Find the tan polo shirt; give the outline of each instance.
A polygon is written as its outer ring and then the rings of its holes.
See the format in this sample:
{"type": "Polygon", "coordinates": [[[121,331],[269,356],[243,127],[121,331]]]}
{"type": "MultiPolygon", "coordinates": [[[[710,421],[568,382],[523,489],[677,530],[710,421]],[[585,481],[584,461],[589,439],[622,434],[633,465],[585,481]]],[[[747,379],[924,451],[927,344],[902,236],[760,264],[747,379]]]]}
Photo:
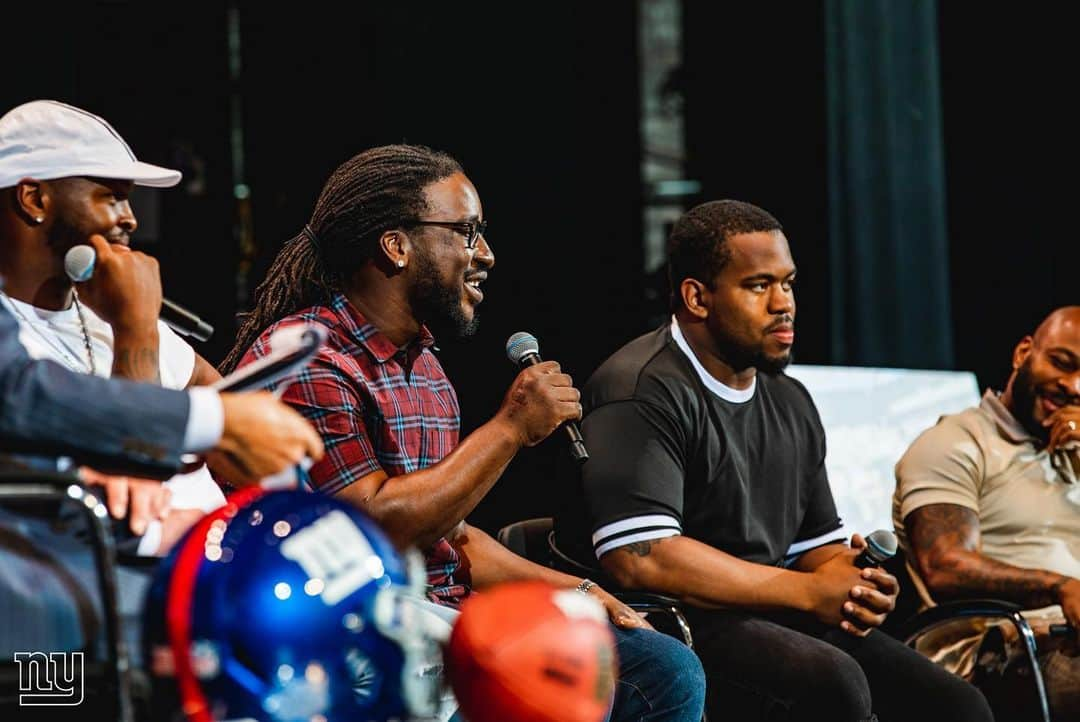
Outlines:
{"type": "Polygon", "coordinates": [[[928,505],[944,503],[960,505],[978,513],[983,554],[1018,567],[1044,569],[1080,578],[1080,491],[1074,459],[1068,459],[1069,452],[1059,452],[1053,459],[1008,411],[993,392],[985,392],[979,407],[941,418],[936,425],[919,436],[895,467],[897,486],[893,501],[893,520],[903,548],[908,548],[902,520],[915,509],[928,505]]]}
{"type": "MultiPolygon", "coordinates": [[[[1076,449],[1049,455],[1009,412],[993,392],[986,391],[979,406],[941,418],[935,426],[920,434],[895,467],[897,485],[893,500],[893,521],[902,547],[908,554],[908,570],[925,606],[934,604],[911,563],[903,519],[914,510],[930,504],[951,503],[974,510],[979,518],[982,554],[1017,567],[1045,569],[1080,578],[1080,486],[1078,456],[1076,449]]],[[[965,678],[972,672],[979,643],[988,625],[984,620],[964,619],[934,630],[918,639],[915,648],[965,678]]],[[[1052,623],[1064,621],[1059,605],[1024,612],[1026,616],[1052,623]]]]}

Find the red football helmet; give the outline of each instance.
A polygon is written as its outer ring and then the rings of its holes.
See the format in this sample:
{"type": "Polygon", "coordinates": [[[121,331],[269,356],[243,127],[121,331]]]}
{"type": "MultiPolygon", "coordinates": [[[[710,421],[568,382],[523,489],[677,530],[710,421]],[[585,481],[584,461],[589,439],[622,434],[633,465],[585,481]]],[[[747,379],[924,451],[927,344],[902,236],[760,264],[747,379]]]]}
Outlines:
{"type": "Polygon", "coordinates": [[[604,719],[611,705],[617,668],[614,641],[604,609],[594,598],[573,590],[559,590],[541,582],[508,583],[468,599],[453,630],[446,659],[448,675],[462,711],[470,722],[599,722],[604,719]]]}

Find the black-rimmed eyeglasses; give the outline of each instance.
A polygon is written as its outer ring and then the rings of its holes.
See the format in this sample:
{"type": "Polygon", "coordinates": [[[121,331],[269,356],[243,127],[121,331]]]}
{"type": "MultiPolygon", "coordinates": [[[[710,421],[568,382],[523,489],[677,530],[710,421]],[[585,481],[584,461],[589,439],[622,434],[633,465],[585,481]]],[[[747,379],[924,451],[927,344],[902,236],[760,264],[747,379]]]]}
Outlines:
{"type": "Polygon", "coordinates": [[[485,234],[487,224],[487,220],[473,221],[448,221],[422,220],[420,221],[415,221],[410,225],[419,226],[437,226],[450,228],[464,235],[466,239],[465,244],[467,249],[474,250],[480,237],[485,234]]]}

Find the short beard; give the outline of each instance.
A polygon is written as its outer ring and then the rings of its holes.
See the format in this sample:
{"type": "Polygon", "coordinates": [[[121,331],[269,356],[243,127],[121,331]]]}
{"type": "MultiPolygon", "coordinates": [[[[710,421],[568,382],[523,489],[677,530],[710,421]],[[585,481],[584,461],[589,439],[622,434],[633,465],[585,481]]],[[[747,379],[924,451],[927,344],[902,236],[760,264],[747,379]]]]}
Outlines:
{"type": "Polygon", "coordinates": [[[720,343],[720,351],[722,356],[731,367],[737,370],[752,368],[770,375],[776,375],[785,369],[792,362],[792,355],[790,351],[782,357],[767,357],[761,348],[750,348],[729,342],[720,343]]]}
{"type": "Polygon", "coordinates": [[[1047,440],[1050,431],[1036,422],[1033,415],[1035,403],[1038,395],[1031,374],[1031,360],[1029,356],[1017,370],[1012,386],[1011,397],[1012,402],[1010,411],[1026,430],[1037,438],[1047,440]]]}
{"type": "Polygon", "coordinates": [[[59,257],[63,257],[70,248],[81,243],[86,243],[87,234],[82,232],[68,221],[63,214],[59,214],[54,220],[47,233],[47,244],[59,257]]]}
{"type": "Polygon", "coordinates": [[[755,355],[752,361],[752,365],[759,371],[763,372],[770,375],[776,375],[783,371],[793,361],[793,355],[790,351],[782,357],[767,357],[764,353],[759,351],[755,355]]]}
{"type": "Polygon", "coordinates": [[[461,290],[448,288],[442,284],[434,265],[426,253],[420,252],[416,256],[417,270],[417,277],[413,292],[412,306],[417,316],[437,338],[452,340],[467,338],[473,336],[479,328],[479,315],[475,311],[471,319],[467,318],[461,306],[461,290]]]}

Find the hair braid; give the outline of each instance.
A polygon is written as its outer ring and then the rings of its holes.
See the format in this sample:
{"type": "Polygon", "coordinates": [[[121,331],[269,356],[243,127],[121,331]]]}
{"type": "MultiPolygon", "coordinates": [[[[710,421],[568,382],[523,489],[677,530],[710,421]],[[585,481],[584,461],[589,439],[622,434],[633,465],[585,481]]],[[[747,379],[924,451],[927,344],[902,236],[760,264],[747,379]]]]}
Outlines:
{"type": "Polygon", "coordinates": [[[420,218],[426,207],[424,189],[429,185],[462,170],[458,162],[445,153],[414,145],[388,145],[364,151],[339,166],[327,181],[317,201],[310,221],[303,231],[288,241],[278,254],[255,293],[253,309],[240,326],[234,346],[219,368],[224,373],[231,372],[262,331],[284,317],[310,306],[328,303],[333,294],[341,289],[345,280],[375,254],[377,240],[385,230],[404,226],[420,218]]]}

